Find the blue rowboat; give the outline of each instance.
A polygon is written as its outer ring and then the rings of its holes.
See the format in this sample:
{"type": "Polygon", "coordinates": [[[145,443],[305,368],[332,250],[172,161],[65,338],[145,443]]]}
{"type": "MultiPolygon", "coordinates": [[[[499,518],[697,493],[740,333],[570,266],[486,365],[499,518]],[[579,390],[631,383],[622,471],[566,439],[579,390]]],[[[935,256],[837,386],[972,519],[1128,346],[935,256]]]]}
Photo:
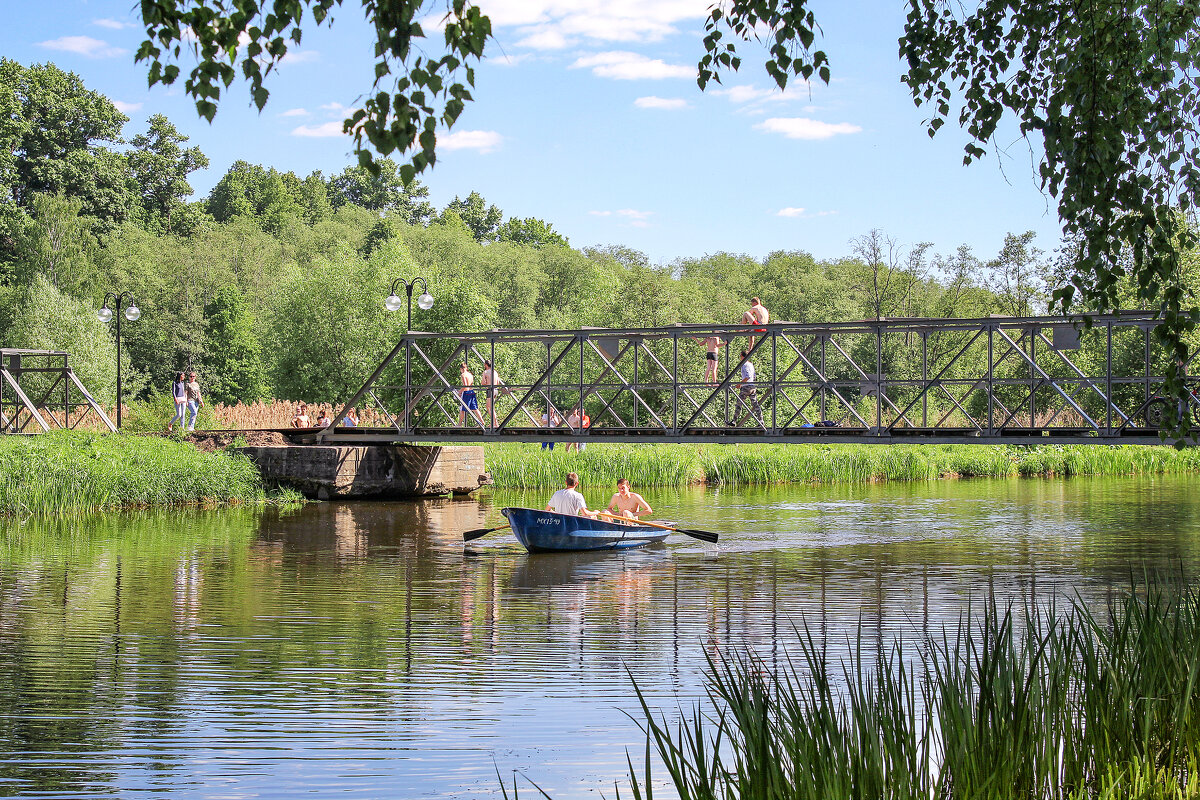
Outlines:
{"type": "Polygon", "coordinates": [[[524,508],[504,508],[500,511],[508,520],[517,540],[530,552],[607,550],[636,547],[662,541],[671,531],[640,525],[628,525],[616,522],[524,508]]]}

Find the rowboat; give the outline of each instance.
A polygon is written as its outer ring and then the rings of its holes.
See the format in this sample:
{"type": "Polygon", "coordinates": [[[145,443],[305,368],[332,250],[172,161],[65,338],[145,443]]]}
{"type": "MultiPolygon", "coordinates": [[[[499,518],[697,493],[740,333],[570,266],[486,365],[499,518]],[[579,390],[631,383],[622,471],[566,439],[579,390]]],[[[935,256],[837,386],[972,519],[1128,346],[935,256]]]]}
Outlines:
{"type": "Polygon", "coordinates": [[[504,508],[500,511],[507,519],[517,539],[529,552],[582,551],[632,548],[661,541],[672,531],[643,525],[629,524],[524,508],[504,508]]]}

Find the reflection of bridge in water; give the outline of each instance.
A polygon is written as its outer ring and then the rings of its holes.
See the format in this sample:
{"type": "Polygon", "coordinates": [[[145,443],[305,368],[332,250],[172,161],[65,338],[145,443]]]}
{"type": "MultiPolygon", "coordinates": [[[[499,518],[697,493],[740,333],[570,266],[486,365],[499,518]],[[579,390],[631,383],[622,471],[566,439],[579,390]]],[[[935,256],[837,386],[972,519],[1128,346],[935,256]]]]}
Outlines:
{"type": "Polygon", "coordinates": [[[1096,315],[1088,328],[1058,317],[887,320],[829,324],[773,323],[752,329],[742,325],[678,325],[656,328],[555,331],[498,330],[466,334],[408,332],[335,419],[336,426],[349,407],[375,407],[393,423],[387,428],[329,428],[314,437],[326,443],[531,441],[696,442],[1161,443],[1149,406],[1162,390],[1168,357],[1150,333],[1158,321],[1146,311],[1096,315]],[[467,411],[458,397],[460,365],[465,361],[476,376],[479,415],[467,411]],[[720,336],[716,381],[705,381],[705,347],[696,340],[720,336]],[[485,361],[498,365],[500,384],[480,385],[485,361]],[[756,377],[751,389],[741,385],[743,360],[754,364],[756,377]],[[581,423],[577,408],[590,420],[581,423]]]}

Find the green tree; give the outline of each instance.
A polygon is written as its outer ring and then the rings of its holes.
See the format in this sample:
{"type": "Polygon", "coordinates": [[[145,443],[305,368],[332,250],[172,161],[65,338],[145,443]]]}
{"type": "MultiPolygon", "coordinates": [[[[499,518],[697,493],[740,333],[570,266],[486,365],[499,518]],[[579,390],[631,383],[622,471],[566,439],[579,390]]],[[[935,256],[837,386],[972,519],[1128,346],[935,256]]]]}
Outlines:
{"type": "Polygon", "coordinates": [[[484,199],[478,192],[472,191],[465,200],[455,197],[442,212],[441,218],[445,219],[450,214],[456,215],[470,230],[477,241],[484,242],[495,241],[498,229],[503,218],[503,213],[496,205],[488,205],[484,199]]]}
{"type": "Polygon", "coordinates": [[[522,219],[514,218],[508,220],[497,229],[496,236],[497,241],[539,247],[545,245],[570,246],[567,238],[553,230],[552,224],[533,217],[522,219]]]}
{"type": "Polygon", "coordinates": [[[234,287],[228,285],[221,288],[205,307],[205,353],[203,358],[204,370],[208,383],[208,395],[214,402],[229,403],[241,402],[251,403],[265,398],[268,394],[260,344],[255,332],[255,322],[249,302],[243,293],[234,287]]]}
{"type": "Polygon", "coordinates": [[[187,177],[194,171],[208,167],[209,161],[197,146],[184,149],[181,145],[188,141],[163,114],[155,114],[150,117],[148,131],[131,139],[133,148],[127,155],[130,174],[147,218],[168,232],[188,232],[180,224],[187,220],[195,221],[183,213],[184,199],[194,193],[187,177]]]}
{"type": "Polygon", "coordinates": [[[25,234],[19,250],[23,271],[16,273],[20,283],[26,282],[35,271],[43,275],[61,291],[74,294],[82,292],[88,281],[94,274],[92,256],[97,244],[91,233],[92,219],[81,215],[83,200],[62,195],[35,194],[32,199],[33,214],[31,221],[24,227],[25,234]]]}
{"type": "Polygon", "coordinates": [[[267,232],[277,233],[285,228],[289,220],[303,219],[306,211],[306,200],[301,181],[291,172],[281,173],[274,169],[237,160],[213,188],[207,202],[208,212],[220,223],[241,215],[251,217],[267,232]]]}
{"type": "Polygon", "coordinates": [[[1032,230],[1019,235],[1006,233],[1004,244],[998,256],[986,265],[989,276],[989,287],[996,295],[1003,313],[1015,316],[1027,316],[1045,309],[1045,291],[1048,268],[1042,257],[1044,253],[1032,244],[1037,235],[1032,230]]]}
{"type": "MultiPolygon", "coordinates": [[[[17,295],[9,325],[3,332],[4,347],[67,351],[70,355],[70,364],[90,393],[106,404],[115,403],[116,373],[116,345],[110,326],[97,320],[95,307],[90,301],[76,299],[59,291],[44,276],[38,275],[17,295]]],[[[138,376],[130,370],[129,356],[127,352],[123,356],[123,389],[139,385],[138,376]]]]}
{"type": "Polygon", "coordinates": [[[410,225],[427,224],[436,211],[428,201],[429,189],[418,181],[413,181],[406,185],[400,177],[398,165],[390,159],[376,159],[377,174],[362,166],[350,166],[329,180],[329,193],[332,204],[336,208],[346,204],[353,204],[372,211],[383,212],[410,225]]]}

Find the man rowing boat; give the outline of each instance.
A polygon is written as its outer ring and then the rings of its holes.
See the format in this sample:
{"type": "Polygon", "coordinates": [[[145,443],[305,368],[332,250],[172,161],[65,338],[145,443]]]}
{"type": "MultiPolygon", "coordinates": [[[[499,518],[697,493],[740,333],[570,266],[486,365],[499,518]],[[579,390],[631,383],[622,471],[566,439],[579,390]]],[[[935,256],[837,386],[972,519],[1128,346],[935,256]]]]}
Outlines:
{"type": "Polygon", "coordinates": [[[566,475],[565,488],[555,491],[546,507],[546,511],[567,515],[574,515],[587,517],[595,519],[598,512],[588,511],[584,497],[577,489],[579,482],[578,474],[571,472],[566,475]]]}
{"type": "Polygon", "coordinates": [[[637,522],[640,516],[653,513],[653,510],[640,494],[632,492],[629,481],[622,477],[617,483],[617,493],[613,495],[607,510],[611,514],[615,511],[615,515],[632,521],[637,522]]]}

